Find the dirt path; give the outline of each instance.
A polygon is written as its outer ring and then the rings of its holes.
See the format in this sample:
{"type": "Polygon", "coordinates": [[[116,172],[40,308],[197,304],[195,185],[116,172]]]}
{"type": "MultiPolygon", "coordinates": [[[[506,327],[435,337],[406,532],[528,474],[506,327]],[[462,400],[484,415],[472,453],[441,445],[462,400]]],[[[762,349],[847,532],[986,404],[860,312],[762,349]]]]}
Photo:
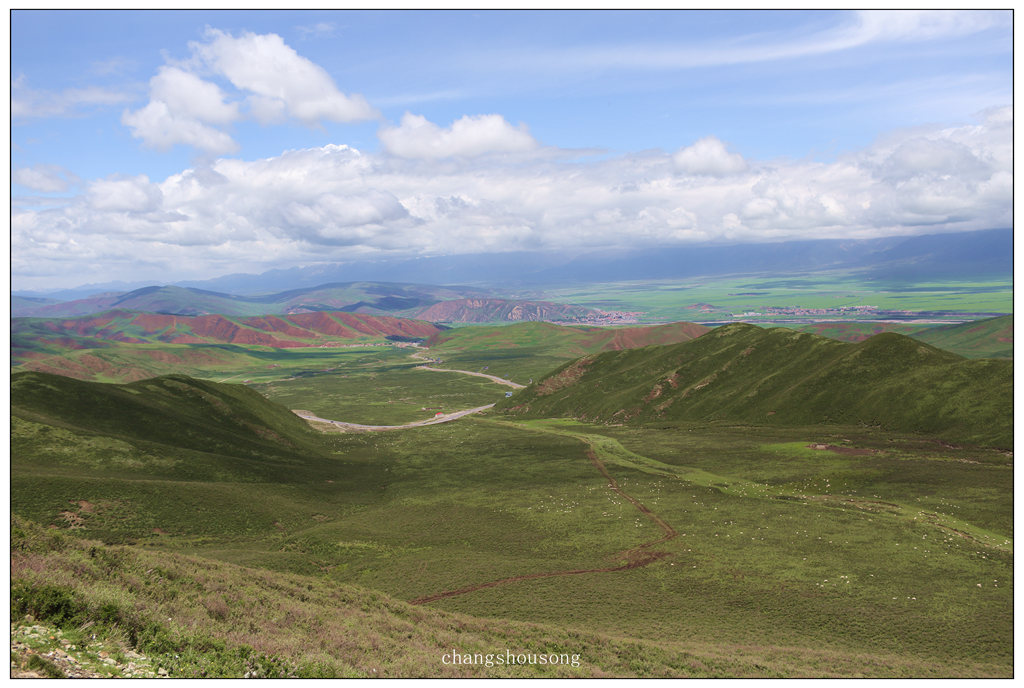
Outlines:
{"type": "Polygon", "coordinates": [[[327,424],[343,430],[354,431],[381,431],[405,429],[449,422],[470,414],[476,413],[494,407],[493,403],[488,405],[450,413],[425,420],[395,426],[377,425],[365,425],[321,418],[306,410],[291,410],[298,416],[310,422],[327,424]]]}
{"type": "MultiPolygon", "coordinates": [[[[525,388],[525,385],[519,384],[503,378],[488,374],[463,370],[438,368],[425,365],[421,365],[416,368],[430,371],[458,373],[485,378],[500,384],[508,386],[517,389],[525,388]]],[[[421,352],[415,352],[410,356],[418,360],[423,360],[421,352]]]]}
{"type": "Polygon", "coordinates": [[[625,499],[657,525],[664,533],[663,537],[614,554],[609,558],[627,560],[626,564],[613,567],[565,570],[521,575],[477,584],[454,590],[446,591],[421,597],[410,601],[413,605],[426,604],[437,600],[461,595],[483,589],[527,580],[594,573],[608,573],[641,568],[667,557],[670,553],[661,551],[650,551],[653,546],[672,540],[678,536],[678,532],[642,503],[624,491],[610,474],[590,443],[581,438],[588,445],[587,456],[590,461],[608,482],[608,488],[625,499]]]}

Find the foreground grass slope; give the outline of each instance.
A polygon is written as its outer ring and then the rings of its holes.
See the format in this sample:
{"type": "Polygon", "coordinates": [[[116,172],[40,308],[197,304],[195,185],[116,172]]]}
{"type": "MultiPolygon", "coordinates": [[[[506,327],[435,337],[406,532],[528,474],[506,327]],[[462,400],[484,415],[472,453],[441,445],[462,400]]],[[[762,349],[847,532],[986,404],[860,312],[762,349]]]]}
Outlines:
{"type": "MultiPolygon", "coordinates": [[[[41,375],[20,379],[12,392],[12,513],[48,528],[44,538],[80,544],[36,547],[15,554],[16,613],[42,615],[45,600],[56,600],[77,628],[82,617],[117,628],[148,655],[165,651],[174,675],[276,673],[349,675],[470,675],[444,666],[435,648],[495,652],[522,647],[509,638],[536,638],[535,651],[582,647],[585,675],[1006,676],[1012,672],[1012,459],[999,450],[946,446],[928,437],[854,426],[777,426],[725,421],[661,421],[640,427],[522,419],[497,414],[403,432],[320,436],[248,389],[177,377],[111,386],[41,375]],[[434,619],[458,619],[455,642],[441,632],[425,638],[434,619]],[[466,588],[473,590],[411,607],[402,603],[466,588]],[[379,603],[415,627],[370,614],[379,603]],[[656,553],[643,567],[621,568],[641,551],[656,553]],[[638,503],[678,533],[672,540],[638,503]],[[352,619],[345,599],[355,599],[361,611],[352,619]],[[78,535],[108,544],[81,542],[61,535],[78,535]]],[[[456,378],[452,373],[407,372],[410,390],[420,380],[456,378]]],[[[332,374],[303,377],[311,400],[332,374]]]]}
{"type": "Polygon", "coordinates": [[[765,330],[748,324],[726,325],[693,341],[675,345],[592,355],[570,362],[511,399],[503,400],[497,408],[527,417],[570,417],[608,422],[643,422],[667,420],[738,420],[768,425],[858,424],[927,434],[958,441],[1012,448],[1012,362],[995,360],[970,361],[898,334],[884,333],[854,345],[781,328],[765,330]]]}
{"type": "Polygon", "coordinates": [[[634,641],[584,631],[512,622],[480,619],[413,606],[376,592],[314,577],[277,573],[171,553],[104,544],[45,529],[16,516],[12,520],[12,620],[16,623],[25,616],[67,631],[80,647],[114,638],[125,649],[138,649],[174,677],[270,677],[563,676],[770,676],[785,671],[781,665],[753,652],[728,657],[725,652],[689,650],[679,645],[634,641]],[[448,652],[506,656],[522,654],[568,656],[566,664],[482,665],[455,665],[442,659],[448,652]]]}

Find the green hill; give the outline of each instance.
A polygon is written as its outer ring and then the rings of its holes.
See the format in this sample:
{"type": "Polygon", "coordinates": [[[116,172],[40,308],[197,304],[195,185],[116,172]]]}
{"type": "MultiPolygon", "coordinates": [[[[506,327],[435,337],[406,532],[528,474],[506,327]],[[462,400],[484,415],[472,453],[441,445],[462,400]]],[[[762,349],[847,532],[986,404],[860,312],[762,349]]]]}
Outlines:
{"type": "Polygon", "coordinates": [[[865,425],[926,434],[951,440],[1006,447],[1012,447],[1012,362],[991,360],[970,361],[898,334],[885,333],[853,345],[782,328],[766,329],[735,323],[717,329],[691,342],[592,355],[572,361],[496,408],[530,417],[567,417],[606,422],[645,422],[669,420],[734,420],[771,425],[865,425]]]}
{"type": "Polygon", "coordinates": [[[1013,358],[1013,314],[953,325],[912,325],[896,323],[858,322],[827,322],[789,326],[793,330],[815,334],[842,341],[859,342],[884,332],[895,332],[968,358],[1013,358]]]}
{"type": "Polygon", "coordinates": [[[621,327],[569,326],[543,322],[525,322],[512,325],[462,327],[440,332],[426,341],[431,355],[443,360],[443,367],[472,369],[488,366],[490,372],[525,385],[531,378],[537,378],[569,360],[597,352],[687,341],[708,332],[711,328],[688,322],[679,322],[655,326],[621,327]]]}
{"type": "Polygon", "coordinates": [[[282,471],[291,478],[307,469],[307,454],[326,456],[317,437],[300,418],[244,385],[219,384],[175,374],[127,384],[93,383],[35,371],[14,373],[11,379],[12,452],[33,458],[33,468],[46,463],[89,465],[90,474],[108,474],[123,478],[135,475],[181,479],[234,480],[280,479],[282,471]]]}
{"type": "Polygon", "coordinates": [[[955,325],[934,327],[912,334],[913,338],[939,348],[954,352],[967,358],[1013,358],[1013,314],[983,320],[955,325]]]}
{"type": "Polygon", "coordinates": [[[139,380],[169,371],[187,372],[227,363],[240,352],[265,350],[341,346],[357,343],[381,343],[389,339],[421,340],[439,332],[438,327],[426,322],[400,318],[343,312],[321,312],[299,313],[286,316],[230,317],[219,315],[187,316],[115,310],[95,315],[63,319],[15,318],[11,327],[11,363],[29,369],[87,379],[139,380]]]}

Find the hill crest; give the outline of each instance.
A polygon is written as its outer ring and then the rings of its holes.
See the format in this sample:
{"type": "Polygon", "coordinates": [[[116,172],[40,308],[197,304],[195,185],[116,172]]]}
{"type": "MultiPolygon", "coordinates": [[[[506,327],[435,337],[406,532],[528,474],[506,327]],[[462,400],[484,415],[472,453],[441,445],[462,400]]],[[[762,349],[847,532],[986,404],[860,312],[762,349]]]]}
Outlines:
{"type": "Polygon", "coordinates": [[[496,407],[502,411],[534,417],[574,417],[585,421],[638,423],[668,421],[736,421],[772,425],[864,425],[929,434],[974,443],[1012,447],[1012,362],[992,360],[972,361],[896,333],[885,333],[853,345],[783,328],[764,329],[741,323],[723,326],[694,340],[677,344],[594,354],[572,361],[496,407]]]}

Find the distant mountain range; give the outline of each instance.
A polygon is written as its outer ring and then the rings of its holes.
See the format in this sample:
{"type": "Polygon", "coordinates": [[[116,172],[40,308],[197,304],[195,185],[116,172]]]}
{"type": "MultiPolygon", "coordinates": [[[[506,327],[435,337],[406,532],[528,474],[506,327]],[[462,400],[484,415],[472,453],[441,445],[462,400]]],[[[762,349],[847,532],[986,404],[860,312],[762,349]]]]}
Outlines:
{"type": "Polygon", "coordinates": [[[435,322],[467,323],[536,321],[574,322],[593,321],[601,315],[599,311],[579,306],[545,302],[488,298],[485,290],[469,287],[445,287],[422,285],[360,282],[322,285],[311,289],[300,289],[258,297],[247,297],[177,286],[148,287],[125,293],[104,294],[62,303],[44,302],[40,299],[21,299],[12,302],[12,317],[59,318],[91,315],[113,310],[136,311],[169,315],[194,316],[217,314],[229,317],[268,315],[288,315],[319,312],[352,312],[399,316],[435,322]]]}
{"type": "Polygon", "coordinates": [[[192,316],[216,313],[227,316],[246,316],[334,311],[388,314],[407,316],[442,301],[485,296],[489,293],[479,288],[363,282],[327,284],[260,296],[240,296],[200,289],[175,286],[151,286],[124,293],[105,293],[71,301],[56,303],[40,303],[23,299],[12,303],[12,316],[17,317],[69,317],[92,314],[115,309],[192,316]]]}
{"type": "MultiPolygon", "coordinates": [[[[234,274],[208,280],[175,282],[175,286],[247,296],[266,295],[336,283],[378,282],[411,284],[466,285],[496,288],[674,278],[734,274],[810,272],[833,269],[856,269],[871,279],[890,281],[1007,276],[1012,274],[1013,229],[1008,228],[968,232],[858,240],[817,240],[754,244],[675,246],[572,254],[556,252],[514,252],[352,262],[269,270],[260,274],[234,274]]],[[[42,297],[66,301],[109,292],[123,293],[144,285],[115,282],[47,293],[16,291],[18,297],[42,297]]],[[[481,295],[463,293],[461,298],[481,295]]]]}

